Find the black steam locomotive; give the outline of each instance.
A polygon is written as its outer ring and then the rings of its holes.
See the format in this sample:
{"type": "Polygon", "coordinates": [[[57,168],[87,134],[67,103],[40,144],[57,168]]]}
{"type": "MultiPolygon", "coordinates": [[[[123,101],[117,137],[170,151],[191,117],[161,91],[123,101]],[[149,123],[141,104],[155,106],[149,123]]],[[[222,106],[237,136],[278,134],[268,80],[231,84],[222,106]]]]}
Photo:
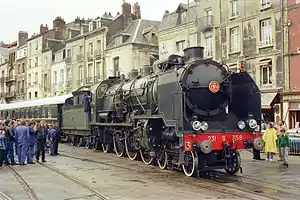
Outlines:
{"type": "Polygon", "coordinates": [[[256,84],[247,72],[232,73],[222,64],[210,59],[203,59],[203,47],[192,47],[184,50],[184,56],[170,55],[168,59],[155,62],[152,67],[145,67],[142,75],[133,70],[127,80],[123,77],[112,77],[95,85],[80,88],[68,99],[62,109],[62,129],[66,138],[75,145],[91,147],[98,149],[102,148],[105,153],[113,151],[120,157],[126,154],[132,161],[140,157],[145,164],[151,164],[156,163],[162,169],[169,167],[182,168],[186,176],[193,176],[196,172],[217,169],[225,169],[228,174],[235,174],[240,170],[241,160],[238,150],[248,148],[263,149],[264,143],[260,136],[261,108],[260,92],[256,84]]]}

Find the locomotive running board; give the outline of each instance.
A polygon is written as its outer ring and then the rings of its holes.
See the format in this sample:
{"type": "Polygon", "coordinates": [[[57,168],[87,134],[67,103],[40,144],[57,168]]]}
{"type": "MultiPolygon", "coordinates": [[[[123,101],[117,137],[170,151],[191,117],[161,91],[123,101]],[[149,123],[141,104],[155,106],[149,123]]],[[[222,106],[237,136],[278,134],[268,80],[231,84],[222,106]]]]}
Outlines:
{"type": "Polygon", "coordinates": [[[119,126],[126,127],[130,127],[134,124],[130,123],[106,123],[92,122],[94,123],[90,123],[90,125],[99,126],[119,126]]]}

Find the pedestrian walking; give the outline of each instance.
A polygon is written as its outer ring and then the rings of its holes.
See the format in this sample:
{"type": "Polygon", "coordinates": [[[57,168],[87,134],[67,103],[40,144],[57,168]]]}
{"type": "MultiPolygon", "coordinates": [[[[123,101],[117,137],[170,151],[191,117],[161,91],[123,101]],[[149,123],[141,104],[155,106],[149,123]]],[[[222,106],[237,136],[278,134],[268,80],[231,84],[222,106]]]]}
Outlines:
{"type": "Polygon", "coordinates": [[[2,123],[2,121],[0,121],[0,166],[1,168],[4,162],[4,158],[6,149],[6,141],[4,127],[2,123]]]}
{"type": "Polygon", "coordinates": [[[42,123],[42,127],[39,123],[36,127],[36,140],[37,144],[36,161],[39,162],[40,154],[42,157],[42,162],[46,162],[45,157],[45,151],[47,139],[47,133],[48,133],[44,123],[42,123]]]}
{"type": "Polygon", "coordinates": [[[284,128],[284,122],[280,122],[278,127],[276,128],[277,130],[277,138],[278,136],[277,144],[278,150],[277,148],[278,152],[278,161],[283,161],[283,158],[281,150],[278,144],[279,139],[281,136],[281,129],[284,128]]]}
{"type": "Polygon", "coordinates": [[[277,151],[277,147],[276,142],[277,138],[276,129],[274,128],[274,124],[271,122],[270,121],[268,129],[265,132],[263,136],[263,139],[265,143],[265,145],[264,149],[267,154],[266,162],[267,161],[271,162],[273,161],[273,157],[274,155],[277,151]]]}
{"type": "Polygon", "coordinates": [[[26,165],[25,160],[26,160],[26,156],[29,143],[29,137],[30,139],[29,131],[28,127],[25,126],[26,122],[24,121],[22,121],[20,125],[21,126],[16,127],[15,132],[17,146],[17,150],[18,154],[19,165],[26,165]]]}
{"type": "Polygon", "coordinates": [[[283,165],[287,167],[288,167],[288,156],[290,144],[290,140],[286,132],[285,128],[281,128],[280,132],[281,134],[280,138],[278,140],[278,145],[280,149],[282,155],[283,161],[284,162],[283,165]]]}
{"type": "Polygon", "coordinates": [[[35,153],[35,147],[36,135],[36,131],[34,129],[35,124],[34,122],[30,122],[28,123],[29,133],[29,143],[27,157],[28,164],[35,164],[34,160],[33,162],[33,157],[35,153]]]}

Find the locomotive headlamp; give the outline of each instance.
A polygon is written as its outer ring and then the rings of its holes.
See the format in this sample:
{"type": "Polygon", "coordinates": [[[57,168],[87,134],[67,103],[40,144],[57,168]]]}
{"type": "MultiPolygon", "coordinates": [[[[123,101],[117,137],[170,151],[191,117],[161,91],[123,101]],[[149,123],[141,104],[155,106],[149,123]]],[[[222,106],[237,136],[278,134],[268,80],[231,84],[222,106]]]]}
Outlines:
{"type": "Polygon", "coordinates": [[[246,127],[246,125],[244,121],[239,121],[238,124],[238,128],[242,130],[246,127]]]}
{"type": "Polygon", "coordinates": [[[199,121],[195,121],[192,123],[192,127],[195,131],[199,131],[201,128],[201,122],[199,121]]]}
{"type": "Polygon", "coordinates": [[[208,123],[206,122],[201,122],[201,128],[204,132],[205,131],[208,129],[208,123]]]}
{"type": "Polygon", "coordinates": [[[251,129],[255,129],[258,125],[256,120],[254,119],[250,119],[248,123],[248,124],[251,129]]]}

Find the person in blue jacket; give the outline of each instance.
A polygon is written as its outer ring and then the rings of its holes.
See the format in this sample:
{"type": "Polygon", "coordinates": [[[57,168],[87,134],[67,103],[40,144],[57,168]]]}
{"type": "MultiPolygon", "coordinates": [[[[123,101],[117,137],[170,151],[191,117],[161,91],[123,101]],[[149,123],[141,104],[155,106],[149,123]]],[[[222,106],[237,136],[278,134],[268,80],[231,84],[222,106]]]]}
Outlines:
{"type": "Polygon", "coordinates": [[[10,128],[11,122],[10,120],[6,120],[4,123],[4,129],[6,133],[7,145],[7,155],[9,159],[6,159],[5,163],[6,162],[9,166],[9,164],[13,165],[17,165],[16,164],[14,157],[14,148],[15,136],[13,131],[11,127],[10,128]],[[10,164],[9,162],[10,159],[10,164]]]}
{"type": "Polygon", "coordinates": [[[41,125],[37,124],[36,129],[36,137],[37,147],[36,158],[37,162],[39,162],[40,154],[42,157],[42,162],[46,162],[45,157],[45,151],[47,139],[48,133],[47,125],[43,122],[41,122],[41,125]]]}
{"type": "Polygon", "coordinates": [[[84,106],[84,112],[86,113],[86,117],[88,121],[91,121],[91,107],[90,102],[91,104],[91,98],[86,94],[85,94],[82,99],[82,103],[84,106]]]}
{"type": "Polygon", "coordinates": [[[30,135],[29,140],[28,148],[27,159],[27,163],[30,164],[35,164],[35,161],[34,163],[33,158],[35,151],[34,153],[35,148],[36,132],[34,129],[35,125],[35,123],[31,121],[28,123],[29,133],[29,137],[30,135]]]}
{"type": "Polygon", "coordinates": [[[6,148],[6,143],[5,132],[4,127],[1,120],[0,122],[0,167],[2,167],[4,160],[6,148]]]}
{"type": "Polygon", "coordinates": [[[56,138],[56,130],[52,124],[50,124],[49,127],[49,137],[51,141],[50,155],[53,156],[55,155],[55,151],[54,153],[56,146],[55,140],[56,138]]]}
{"type": "Polygon", "coordinates": [[[15,132],[16,141],[17,145],[17,149],[18,155],[19,165],[26,165],[25,161],[26,159],[26,155],[29,143],[29,139],[30,137],[29,132],[29,128],[25,126],[26,124],[26,122],[24,121],[22,121],[20,126],[16,127],[15,132]]]}

